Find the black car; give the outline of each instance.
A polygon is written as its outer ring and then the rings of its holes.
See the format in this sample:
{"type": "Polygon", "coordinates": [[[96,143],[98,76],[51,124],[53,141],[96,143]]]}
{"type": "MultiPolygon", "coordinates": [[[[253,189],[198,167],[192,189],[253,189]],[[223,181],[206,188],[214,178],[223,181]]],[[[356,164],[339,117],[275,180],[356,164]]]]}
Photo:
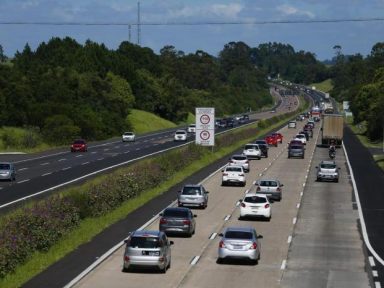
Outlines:
{"type": "Polygon", "coordinates": [[[300,134],[304,134],[306,138],[306,141],[309,141],[310,135],[308,131],[307,130],[303,130],[298,133],[300,134]]]}
{"type": "Polygon", "coordinates": [[[225,126],[228,127],[233,127],[235,126],[235,122],[234,118],[226,118],[225,120],[227,125],[225,126]]]}
{"type": "Polygon", "coordinates": [[[258,139],[260,140],[256,140],[255,143],[258,144],[261,151],[261,156],[262,156],[266,158],[268,158],[268,152],[269,146],[267,142],[263,139],[258,139]]]}

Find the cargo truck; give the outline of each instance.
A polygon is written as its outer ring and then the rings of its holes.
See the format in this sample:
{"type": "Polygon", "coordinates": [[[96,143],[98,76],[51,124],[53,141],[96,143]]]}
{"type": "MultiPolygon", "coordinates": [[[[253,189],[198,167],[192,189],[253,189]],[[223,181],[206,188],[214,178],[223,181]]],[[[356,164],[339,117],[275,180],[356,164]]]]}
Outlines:
{"type": "Polygon", "coordinates": [[[337,114],[324,114],[323,119],[321,131],[322,135],[321,134],[322,140],[322,145],[329,146],[333,141],[336,146],[341,146],[343,138],[343,130],[344,122],[343,115],[337,114]]]}

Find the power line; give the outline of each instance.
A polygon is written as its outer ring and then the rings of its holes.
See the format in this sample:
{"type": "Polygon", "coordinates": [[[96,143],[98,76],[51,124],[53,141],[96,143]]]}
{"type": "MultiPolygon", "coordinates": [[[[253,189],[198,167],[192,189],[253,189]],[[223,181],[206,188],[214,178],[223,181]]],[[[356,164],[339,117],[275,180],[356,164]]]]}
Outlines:
{"type": "Polygon", "coordinates": [[[384,18],[346,18],[342,19],[329,19],[307,20],[283,20],[249,21],[233,21],[225,22],[227,21],[217,22],[204,21],[200,22],[139,22],[135,23],[123,22],[41,22],[35,21],[31,22],[23,21],[0,21],[0,25],[29,25],[52,26],[125,26],[129,25],[134,26],[193,26],[216,25],[256,25],[279,24],[300,24],[323,23],[332,23],[355,22],[373,22],[384,21],[384,18]]]}

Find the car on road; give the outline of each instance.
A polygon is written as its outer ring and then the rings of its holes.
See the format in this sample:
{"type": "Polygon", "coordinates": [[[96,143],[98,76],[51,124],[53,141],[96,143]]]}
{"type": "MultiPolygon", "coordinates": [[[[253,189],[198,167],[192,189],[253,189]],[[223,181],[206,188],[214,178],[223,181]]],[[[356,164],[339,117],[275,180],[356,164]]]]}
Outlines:
{"type": "Polygon", "coordinates": [[[124,241],[126,245],[123,260],[123,271],[127,271],[131,268],[155,268],[159,270],[164,274],[171,265],[171,247],[174,243],[173,241],[169,241],[166,234],[162,231],[142,230],[138,230],[131,233],[128,238],[124,241]]]}
{"type": "Polygon", "coordinates": [[[85,140],[83,139],[78,139],[74,140],[71,146],[71,152],[87,152],[87,144],[85,140]]]}
{"type": "Polygon", "coordinates": [[[122,138],[122,142],[135,142],[136,138],[136,136],[134,132],[125,132],[124,134],[123,132],[122,138]]]}
{"type": "Polygon", "coordinates": [[[187,131],[185,130],[179,129],[178,131],[177,129],[174,135],[174,141],[187,141],[187,131]]]}
{"type": "Polygon", "coordinates": [[[253,193],[246,193],[243,199],[240,200],[240,219],[242,219],[248,217],[262,217],[267,219],[270,220],[272,215],[271,206],[271,205],[267,196],[265,195],[253,193]]]}
{"type": "Polygon", "coordinates": [[[246,181],[245,174],[243,167],[239,165],[235,166],[226,166],[222,171],[222,186],[231,185],[240,185],[244,187],[246,185],[246,181]]]}
{"type": "Polygon", "coordinates": [[[279,180],[272,178],[270,179],[260,179],[254,182],[254,186],[252,186],[248,193],[254,193],[268,196],[269,199],[280,201],[282,198],[282,187],[284,186],[279,180]]]}
{"type": "Polygon", "coordinates": [[[226,123],[226,127],[234,128],[232,127],[234,127],[236,123],[235,124],[235,119],[231,117],[227,117],[229,118],[225,118],[226,123]]]}
{"type": "Polygon", "coordinates": [[[267,135],[265,138],[265,140],[269,146],[273,146],[277,147],[278,145],[278,140],[275,135],[269,134],[271,135],[267,135]]]}
{"type": "Polygon", "coordinates": [[[190,124],[187,129],[187,132],[190,133],[195,133],[196,131],[196,124],[190,124]]]}
{"type": "Polygon", "coordinates": [[[262,153],[261,154],[262,157],[268,158],[268,154],[269,146],[267,142],[266,143],[265,139],[259,139],[255,141],[255,144],[258,144],[260,149],[262,153]]]}
{"type": "Polygon", "coordinates": [[[308,131],[309,130],[303,130],[298,133],[299,134],[304,134],[305,136],[306,141],[309,141],[310,135],[308,131]]]}
{"type": "Polygon", "coordinates": [[[288,124],[288,128],[296,128],[296,121],[292,120],[293,121],[289,121],[288,124]]]}
{"type": "Polygon", "coordinates": [[[188,185],[184,185],[182,189],[178,192],[178,205],[179,207],[188,206],[204,208],[206,208],[208,203],[208,197],[209,191],[206,191],[206,190],[203,185],[199,184],[186,184],[188,185]]]}
{"type": "Polygon", "coordinates": [[[195,217],[197,217],[189,208],[181,207],[167,207],[160,215],[161,217],[159,221],[159,230],[164,232],[168,235],[169,234],[175,234],[186,235],[190,238],[195,233],[196,225],[195,217]]]}
{"type": "MultiPolygon", "coordinates": [[[[304,159],[305,155],[305,148],[301,141],[299,142],[301,143],[297,143],[291,144],[288,146],[288,158],[297,157],[304,159]]],[[[294,141],[296,142],[296,140],[291,140],[294,141]]]]}
{"type": "Polygon", "coordinates": [[[229,161],[228,165],[230,166],[234,166],[233,165],[237,166],[239,165],[243,167],[244,171],[245,172],[249,172],[250,169],[249,160],[247,156],[243,154],[234,154],[236,155],[232,155],[229,159],[229,161]]]}
{"type": "Polygon", "coordinates": [[[228,227],[221,233],[218,235],[222,238],[219,243],[217,264],[223,263],[223,261],[231,259],[243,259],[257,264],[261,256],[261,246],[259,242],[259,239],[264,237],[262,235],[258,235],[254,227],[239,227],[231,226],[233,227],[228,227]]]}
{"type": "Polygon", "coordinates": [[[242,153],[248,157],[248,159],[258,159],[260,160],[262,155],[262,151],[259,146],[258,144],[253,143],[249,143],[245,145],[242,153]]]}
{"type": "Polygon", "coordinates": [[[340,167],[338,167],[335,161],[328,161],[324,160],[323,162],[322,160],[318,166],[316,166],[317,172],[316,177],[317,175],[317,181],[331,181],[338,182],[339,180],[339,171],[340,167]]]}
{"type": "Polygon", "coordinates": [[[277,138],[278,143],[282,143],[283,141],[283,136],[282,134],[278,132],[275,132],[271,134],[273,137],[277,138]]]}
{"type": "Polygon", "coordinates": [[[0,162],[0,180],[4,180],[15,181],[16,179],[16,172],[14,164],[9,162],[0,162]]]}
{"type": "Polygon", "coordinates": [[[295,140],[301,141],[303,145],[306,145],[307,140],[306,139],[306,135],[304,134],[300,134],[300,133],[296,135],[294,139],[295,140]]]}

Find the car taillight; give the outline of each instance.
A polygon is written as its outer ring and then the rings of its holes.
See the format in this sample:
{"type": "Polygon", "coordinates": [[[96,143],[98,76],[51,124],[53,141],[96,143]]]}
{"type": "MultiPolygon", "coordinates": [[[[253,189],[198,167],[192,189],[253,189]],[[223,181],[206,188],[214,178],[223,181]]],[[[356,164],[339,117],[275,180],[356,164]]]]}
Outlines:
{"type": "Polygon", "coordinates": [[[191,223],[191,221],[189,220],[183,220],[183,224],[188,225],[192,224],[191,223]]]}
{"type": "Polygon", "coordinates": [[[164,262],[164,257],[160,257],[159,260],[159,262],[164,262]]]}
{"type": "Polygon", "coordinates": [[[220,241],[219,246],[219,248],[225,248],[225,246],[224,241],[220,241]]]}
{"type": "Polygon", "coordinates": [[[265,204],[264,208],[269,208],[271,206],[269,204],[265,204]]]}
{"type": "Polygon", "coordinates": [[[241,205],[241,207],[245,208],[246,207],[245,203],[242,202],[240,205],[241,205]]]}
{"type": "Polygon", "coordinates": [[[129,262],[130,260],[129,256],[125,256],[124,259],[125,262],[129,262]]]}
{"type": "Polygon", "coordinates": [[[255,242],[253,242],[251,248],[252,249],[257,249],[257,243],[255,242]]]}
{"type": "Polygon", "coordinates": [[[160,219],[160,224],[166,224],[167,222],[167,220],[163,218],[160,219]]]}

